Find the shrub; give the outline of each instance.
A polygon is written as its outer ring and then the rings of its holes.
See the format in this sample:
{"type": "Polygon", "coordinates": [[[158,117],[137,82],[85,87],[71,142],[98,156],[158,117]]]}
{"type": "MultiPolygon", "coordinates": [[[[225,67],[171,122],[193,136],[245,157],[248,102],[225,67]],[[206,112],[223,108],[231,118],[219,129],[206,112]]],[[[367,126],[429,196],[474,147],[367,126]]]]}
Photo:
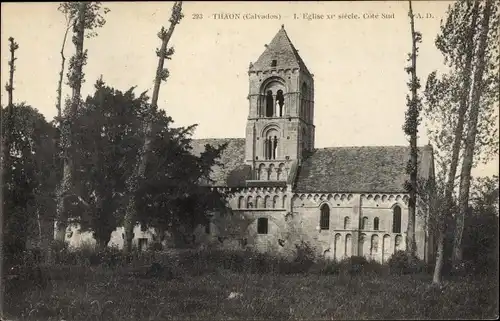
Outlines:
{"type": "Polygon", "coordinates": [[[340,265],[338,261],[336,260],[317,260],[315,264],[310,271],[310,272],[324,275],[338,275],[340,272],[340,265]]]}
{"type": "Polygon", "coordinates": [[[411,255],[405,251],[400,250],[394,253],[388,260],[388,264],[391,274],[399,274],[397,275],[406,274],[410,274],[419,273],[424,271],[425,266],[423,262],[417,257],[413,255],[411,255]]]}

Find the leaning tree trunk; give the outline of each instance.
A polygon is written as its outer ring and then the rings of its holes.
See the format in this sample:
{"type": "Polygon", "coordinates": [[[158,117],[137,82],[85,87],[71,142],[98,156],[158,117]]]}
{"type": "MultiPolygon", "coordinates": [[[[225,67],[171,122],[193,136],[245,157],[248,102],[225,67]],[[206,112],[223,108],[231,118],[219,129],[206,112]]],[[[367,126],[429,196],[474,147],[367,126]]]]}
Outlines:
{"type": "Polygon", "coordinates": [[[476,68],[474,75],[474,82],[471,103],[471,108],[468,123],[468,131],[465,143],[465,149],[461,172],[459,196],[459,204],[454,245],[453,248],[453,257],[452,261],[455,264],[462,260],[462,252],[461,243],[464,224],[464,220],[465,214],[468,208],[470,184],[471,184],[471,173],[473,162],[478,118],[480,106],[480,100],[483,90],[483,76],[486,64],[485,55],[487,44],[489,28],[489,23],[491,14],[492,0],[486,0],[481,26],[481,31],[478,48],[476,68]]]}
{"type": "Polygon", "coordinates": [[[438,247],[433,283],[440,283],[445,258],[443,257],[445,254],[444,250],[446,239],[448,224],[444,224],[452,214],[451,209],[453,206],[453,193],[455,186],[455,181],[464,129],[465,118],[468,107],[468,101],[470,90],[472,71],[472,62],[474,55],[474,43],[475,27],[477,22],[479,11],[479,1],[475,1],[472,11],[471,25],[468,27],[466,42],[466,56],[462,76],[462,89],[460,95],[457,124],[455,128],[453,145],[452,150],[452,155],[444,194],[445,206],[442,213],[439,213],[445,217],[438,218],[441,222],[438,232],[438,247]]]}
{"type": "Polygon", "coordinates": [[[61,142],[64,149],[63,156],[63,175],[58,193],[56,218],[57,222],[56,231],[56,240],[61,241],[65,241],[65,233],[67,226],[67,216],[66,199],[69,195],[74,185],[73,179],[74,161],[74,148],[72,140],[74,122],[80,102],[81,92],[81,88],[83,77],[83,69],[84,53],[83,49],[85,28],[85,16],[87,5],[86,1],[79,4],[78,19],[76,23],[75,33],[73,40],[76,49],[73,70],[70,70],[69,81],[72,88],[72,95],[70,107],[61,126],[61,142]]]}
{"type": "Polygon", "coordinates": [[[144,142],[143,146],[138,156],[138,160],[135,171],[128,180],[128,202],[125,211],[124,225],[125,239],[124,252],[130,252],[132,248],[132,241],[134,237],[133,232],[137,217],[136,212],[136,193],[139,186],[145,178],[146,165],[148,162],[148,156],[151,150],[153,136],[152,129],[154,120],[152,114],[156,111],[161,81],[166,79],[168,75],[164,69],[164,61],[173,53],[167,50],[168,44],[176,26],[182,17],[182,2],[176,2],[173,7],[169,30],[165,32],[163,28],[159,35],[162,40],[162,44],[161,48],[158,52],[159,59],[155,78],[155,82],[150,109],[145,119],[144,142]]]}

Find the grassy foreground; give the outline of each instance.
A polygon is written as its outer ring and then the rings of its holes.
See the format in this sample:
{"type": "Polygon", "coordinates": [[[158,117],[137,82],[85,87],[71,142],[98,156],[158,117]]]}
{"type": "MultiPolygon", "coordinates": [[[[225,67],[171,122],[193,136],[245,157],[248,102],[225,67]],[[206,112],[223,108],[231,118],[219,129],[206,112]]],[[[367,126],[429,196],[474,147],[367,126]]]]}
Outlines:
{"type": "Polygon", "coordinates": [[[246,270],[238,272],[228,267],[206,264],[202,268],[193,260],[178,265],[173,269],[174,278],[160,277],[147,278],[129,275],[125,266],[107,267],[102,265],[94,266],[61,266],[48,268],[51,275],[50,285],[43,290],[32,287],[6,295],[6,316],[14,320],[132,320],[186,320],[190,319],[207,320],[285,320],[308,319],[312,320],[407,319],[492,319],[498,315],[498,280],[486,277],[478,278],[464,278],[451,280],[441,288],[431,286],[431,276],[424,273],[413,275],[397,275],[366,273],[353,276],[341,273],[327,275],[315,272],[293,274],[276,272],[256,273],[246,270]],[[241,293],[238,297],[229,299],[230,292],[241,293]]]}

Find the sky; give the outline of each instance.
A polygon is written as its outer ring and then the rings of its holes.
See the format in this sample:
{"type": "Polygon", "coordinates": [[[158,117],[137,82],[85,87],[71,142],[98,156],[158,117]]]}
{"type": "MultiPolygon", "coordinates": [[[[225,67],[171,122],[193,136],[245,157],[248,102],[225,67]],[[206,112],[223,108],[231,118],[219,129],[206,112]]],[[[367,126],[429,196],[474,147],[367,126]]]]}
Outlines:
{"type": "MultiPolygon", "coordinates": [[[[178,126],[198,125],[193,138],[244,137],[249,105],[247,98],[249,86],[247,73],[250,62],[255,62],[283,24],[289,37],[315,79],[315,103],[316,147],[376,145],[409,145],[402,128],[405,114],[408,76],[404,70],[411,43],[407,1],[263,2],[188,2],[183,3],[184,18],[176,28],[170,43],[175,49],[174,57],[166,62],[171,75],[160,89],[159,107],[165,109],[178,126]]],[[[172,2],[102,2],[109,10],[104,27],[98,30],[98,36],[84,41],[88,53],[88,62],[84,68],[85,80],[82,90],[84,97],[91,93],[96,80],[102,75],[106,84],[124,91],[135,85],[137,94],[147,90],[150,94],[158,61],[154,50],[162,44],[156,35],[162,26],[168,27],[172,2]]],[[[27,103],[38,109],[50,121],[55,115],[56,90],[61,61],[60,51],[65,28],[65,17],[57,10],[58,3],[11,3],[1,3],[1,80],[4,85],[8,78],[8,38],[12,36],[19,45],[16,63],[14,101],[27,103]]],[[[444,70],[443,58],[433,43],[451,1],[414,1],[415,27],[423,36],[417,63],[417,72],[424,88],[427,75],[434,70],[444,70]]],[[[495,161],[479,166],[472,173],[480,176],[498,174],[498,156],[495,161]]],[[[424,123],[420,129],[419,145],[428,144],[424,123]]],[[[68,59],[75,50],[69,40],[64,51],[68,59]]],[[[6,91],[1,91],[1,104],[7,103],[6,91]]],[[[71,94],[69,88],[64,86],[63,95],[71,94]]]]}

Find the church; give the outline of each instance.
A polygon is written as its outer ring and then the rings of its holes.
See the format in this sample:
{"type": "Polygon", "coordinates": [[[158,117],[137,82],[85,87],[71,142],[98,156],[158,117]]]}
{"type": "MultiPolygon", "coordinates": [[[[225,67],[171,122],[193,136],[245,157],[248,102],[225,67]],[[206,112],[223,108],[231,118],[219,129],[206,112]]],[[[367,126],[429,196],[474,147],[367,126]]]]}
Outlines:
{"type": "MultiPolygon", "coordinates": [[[[194,139],[191,144],[193,154],[202,154],[207,143],[213,146],[227,145],[221,156],[220,163],[212,168],[211,181],[204,184],[228,194],[229,214],[214,213],[208,226],[199,226],[194,230],[195,244],[234,249],[249,249],[287,255],[305,243],[320,257],[339,260],[351,256],[362,256],[385,263],[395,251],[405,249],[408,220],[408,195],[403,186],[408,176],[405,171],[409,156],[409,146],[343,147],[315,148],[314,101],[314,78],[282,26],[260,57],[249,66],[248,118],[244,138],[194,139]]],[[[429,215],[425,208],[417,203],[417,214],[415,220],[415,235],[418,257],[428,262],[433,254],[433,236],[427,224],[429,215]]],[[[419,147],[419,179],[434,181],[434,163],[432,146],[419,147]]],[[[133,244],[141,249],[146,247],[154,237],[153,231],[143,231],[138,225],[134,230],[133,244]]],[[[67,241],[74,247],[93,237],[88,233],[80,233],[77,227],[68,227],[67,241]]],[[[119,228],[111,234],[110,245],[123,247],[123,228],[119,228]]]]}
{"type": "MultiPolygon", "coordinates": [[[[306,242],[321,256],[335,260],[357,255],[384,262],[396,251],[405,249],[406,234],[408,219],[408,196],[403,186],[408,176],[405,171],[409,155],[409,146],[343,147],[315,148],[314,101],[314,76],[308,69],[282,26],[256,62],[249,65],[248,116],[244,138],[200,139],[192,141],[193,152],[199,154],[204,150],[206,144],[217,146],[228,143],[221,159],[222,166],[214,166],[209,186],[225,191],[230,195],[228,200],[232,214],[223,216],[215,214],[209,226],[199,229],[196,239],[200,242],[212,242],[235,248],[252,248],[259,251],[284,252],[301,242],[306,242]]],[[[418,207],[415,222],[415,234],[418,256],[427,262],[433,252],[432,235],[427,227],[428,212],[418,207]]],[[[419,178],[434,180],[434,164],[432,146],[419,147],[419,178]]]]}

